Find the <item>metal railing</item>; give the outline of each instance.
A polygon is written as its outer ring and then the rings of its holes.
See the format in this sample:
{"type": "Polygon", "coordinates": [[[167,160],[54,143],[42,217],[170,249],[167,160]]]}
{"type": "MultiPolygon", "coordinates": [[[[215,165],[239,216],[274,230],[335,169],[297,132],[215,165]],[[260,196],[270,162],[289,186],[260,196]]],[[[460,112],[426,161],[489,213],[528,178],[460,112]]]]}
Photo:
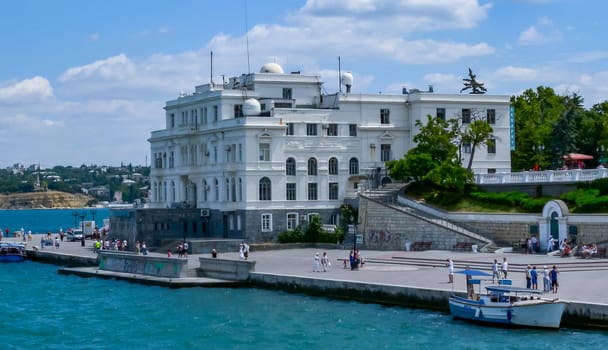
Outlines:
{"type": "Polygon", "coordinates": [[[608,169],[602,168],[596,169],[578,169],[558,170],[536,171],[528,171],[508,173],[480,174],[475,174],[475,182],[478,184],[506,184],[529,183],[547,183],[570,182],[592,181],[594,180],[608,177],[608,169]]]}

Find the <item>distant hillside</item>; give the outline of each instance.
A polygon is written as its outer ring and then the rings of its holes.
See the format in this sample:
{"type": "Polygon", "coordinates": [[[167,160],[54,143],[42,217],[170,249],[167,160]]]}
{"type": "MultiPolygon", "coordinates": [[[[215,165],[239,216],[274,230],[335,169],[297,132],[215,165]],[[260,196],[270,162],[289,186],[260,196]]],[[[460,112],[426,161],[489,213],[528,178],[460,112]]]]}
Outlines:
{"type": "Polygon", "coordinates": [[[16,193],[5,195],[0,193],[0,209],[33,209],[56,208],[81,208],[86,206],[87,203],[94,198],[83,194],[74,194],[57,191],[47,191],[45,192],[16,193]]]}

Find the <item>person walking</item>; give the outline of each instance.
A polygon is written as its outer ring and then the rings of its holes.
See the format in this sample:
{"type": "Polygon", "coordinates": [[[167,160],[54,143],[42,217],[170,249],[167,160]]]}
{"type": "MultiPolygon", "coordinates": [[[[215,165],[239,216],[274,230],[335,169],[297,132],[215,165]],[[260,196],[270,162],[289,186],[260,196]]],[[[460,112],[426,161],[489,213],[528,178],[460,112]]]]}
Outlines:
{"type": "Polygon", "coordinates": [[[495,283],[495,281],[500,279],[499,270],[499,264],[497,261],[497,259],[494,259],[494,262],[492,266],[492,275],[493,283],[495,283]]]}
{"type": "Polygon", "coordinates": [[[527,267],[525,271],[526,287],[526,288],[530,289],[531,287],[531,266],[529,265],[527,265],[527,267]]]}
{"type": "Polygon", "coordinates": [[[449,258],[447,258],[448,277],[448,283],[453,283],[454,271],[454,266],[453,261],[449,258]]]}
{"type": "Polygon", "coordinates": [[[320,262],[319,253],[315,253],[313,261],[313,272],[320,272],[319,267],[320,262]]]}
{"type": "Polygon", "coordinates": [[[328,271],[328,266],[329,268],[330,264],[329,258],[326,252],[323,252],[323,255],[321,259],[321,263],[323,267],[323,271],[326,272],[328,271]]]}
{"type": "Polygon", "coordinates": [[[544,292],[548,292],[551,291],[551,286],[550,273],[546,265],[544,266],[543,267],[543,288],[544,292]]]}
{"type": "Polygon", "coordinates": [[[536,267],[537,266],[533,266],[531,272],[530,270],[531,280],[531,288],[535,290],[539,289],[538,288],[538,284],[537,279],[538,279],[538,275],[536,267]]]}
{"type": "Polygon", "coordinates": [[[558,282],[558,275],[559,271],[557,269],[556,265],[553,265],[553,267],[551,271],[550,272],[552,289],[553,293],[557,293],[559,285],[558,282]]]}
{"type": "Polygon", "coordinates": [[[501,271],[503,275],[503,279],[507,279],[508,269],[508,264],[506,256],[505,258],[504,256],[501,268],[501,271]]]}

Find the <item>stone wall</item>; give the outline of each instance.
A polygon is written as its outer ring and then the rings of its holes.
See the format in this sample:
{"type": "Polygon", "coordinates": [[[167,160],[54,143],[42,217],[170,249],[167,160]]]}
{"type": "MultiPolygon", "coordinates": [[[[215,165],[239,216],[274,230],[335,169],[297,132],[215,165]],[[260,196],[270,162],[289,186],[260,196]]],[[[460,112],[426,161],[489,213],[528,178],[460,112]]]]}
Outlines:
{"type": "Polygon", "coordinates": [[[146,255],[137,255],[126,253],[119,253],[103,250],[98,253],[100,270],[146,275],[158,277],[164,277],[173,278],[186,277],[188,274],[187,259],[170,258],[146,255]]]}
{"type": "Polygon", "coordinates": [[[389,250],[392,249],[405,249],[406,242],[428,241],[432,242],[432,249],[445,250],[451,250],[457,242],[470,242],[473,244],[484,245],[479,241],[471,239],[456,232],[409,214],[405,212],[397,210],[374,201],[360,197],[359,216],[362,221],[359,229],[364,238],[363,246],[367,249],[389,250]]]}

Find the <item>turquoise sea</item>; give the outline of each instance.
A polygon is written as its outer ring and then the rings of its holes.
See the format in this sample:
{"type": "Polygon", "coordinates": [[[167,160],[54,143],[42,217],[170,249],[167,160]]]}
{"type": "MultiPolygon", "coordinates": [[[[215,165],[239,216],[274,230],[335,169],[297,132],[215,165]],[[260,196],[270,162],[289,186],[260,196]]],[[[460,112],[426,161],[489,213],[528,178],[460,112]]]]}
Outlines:
{"type": "Polygon", "coordinates": [[[103,224],[103,219],[109,218],[109,209],[105,208],[82,208],[80,209],[44,209],[22,210],[0,210],[0,227],[3,231],[8,228],[11,233],[20,230],[22,227],[27,233],[30,229],[34,233],[59,232],[60,228],[66,231],[68,227],[79,226],[82,215],[85,221],[90,221],[95,220],[97,226],[101,227],[103,224]]]}
{"type": "Polygon", "coordinates": [[[23,263],[0,264],[0,343],[4,349],[303,349],[574,349],[602,349],[608,342],[608,332],[565,329],[556,331],[536,330],[513,330],[479,326],[456,320],[443,313],[346,301],[261,289],[192,288],[176,289],[141,285],[122,281],[61,275],[57,273],[58,266],[27,261],[23,263]]]}

